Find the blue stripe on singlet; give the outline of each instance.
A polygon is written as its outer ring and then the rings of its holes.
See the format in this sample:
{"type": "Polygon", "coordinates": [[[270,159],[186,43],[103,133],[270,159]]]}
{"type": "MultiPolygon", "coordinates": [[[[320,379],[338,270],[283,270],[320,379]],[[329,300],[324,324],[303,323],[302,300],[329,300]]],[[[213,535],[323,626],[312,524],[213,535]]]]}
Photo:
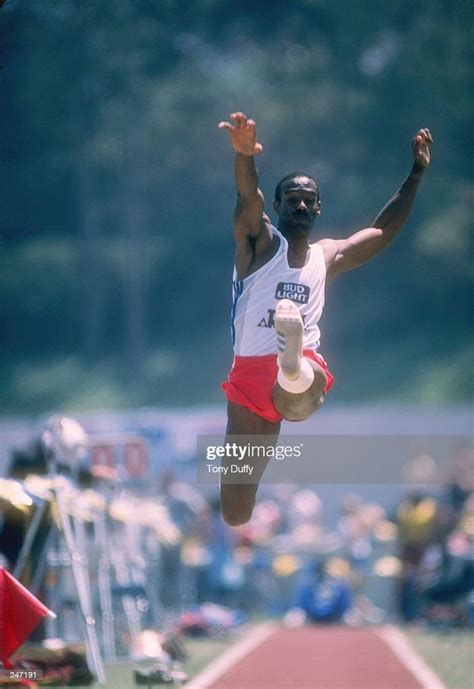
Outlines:
{"type": "Polygon", "coordinates": [[[237,305],[238,300],[241,295],[243,291],[243,280],[235,280],[232,285],[233,293],[233,298],[231,314],[231,327],[232,343],[235,347],[235,335],[236,337],[235,328],[235,317],[237,305]]]}

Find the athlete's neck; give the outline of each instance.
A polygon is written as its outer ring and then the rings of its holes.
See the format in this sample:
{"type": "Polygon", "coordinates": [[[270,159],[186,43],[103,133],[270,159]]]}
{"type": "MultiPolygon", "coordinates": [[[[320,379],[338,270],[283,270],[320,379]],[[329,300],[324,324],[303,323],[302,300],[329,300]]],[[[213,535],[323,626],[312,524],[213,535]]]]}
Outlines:
{"type": "Polygon", "coordinates": [[[287,239],[288,245],[287,257],[289,266],[292,268],[301,268],[306,264],[308,257],[308,253],[310,245],[309,238],[309,234],[306,234],[298,236],[291,232],[286,233],[282,230],[283,236],[287,239]]]}

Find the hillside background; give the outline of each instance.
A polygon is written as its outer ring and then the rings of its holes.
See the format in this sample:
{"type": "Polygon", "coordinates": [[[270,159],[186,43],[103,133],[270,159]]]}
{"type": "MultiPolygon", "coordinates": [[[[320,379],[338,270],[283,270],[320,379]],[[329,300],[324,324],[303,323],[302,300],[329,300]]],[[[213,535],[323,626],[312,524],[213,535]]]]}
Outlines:
{"type": "Polygon", "coordinates": [[[213,0],[107,0],[84,3],[77,0],[10,0],[0,10],[1,168],[0,282],[1,412],[5,414],[42,413],[53,408],[90,409],[103,407],[176,406],[224,402],[219,386],[232,360],[229,325],[232,263],[233,157],[227,136],[216,125],[238,108],[255,118],[264,152],[257,161],[269,209],[275,184],[287,171],[302,167],[320,180],[323,206],[314,237],[342,237],[369,224],[408,173],[411,165],[410,139],[420,126],[429,126],[435,140],[431,162],[410,220],[395,244],[369,265],[339,278],[329,293],[322,323],[322,349],[336,377],[330,404],[355,402],[440,404],[468,402],[473,397],[472,262],[472,58],[474,6],[462,1],[413,0],[394,3],[311,0],[241,3],[213,0]]]}

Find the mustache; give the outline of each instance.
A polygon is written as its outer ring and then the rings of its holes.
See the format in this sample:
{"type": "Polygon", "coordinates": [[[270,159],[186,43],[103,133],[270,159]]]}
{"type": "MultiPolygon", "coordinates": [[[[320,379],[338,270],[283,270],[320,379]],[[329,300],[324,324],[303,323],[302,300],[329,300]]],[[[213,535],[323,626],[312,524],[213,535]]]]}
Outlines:
{"type": "Polygon", "coordinates": [[[292,215],[297,218],[311,218],[311,217],[315,216],[315,212],[311,211],[293,211],[292,215]]]}

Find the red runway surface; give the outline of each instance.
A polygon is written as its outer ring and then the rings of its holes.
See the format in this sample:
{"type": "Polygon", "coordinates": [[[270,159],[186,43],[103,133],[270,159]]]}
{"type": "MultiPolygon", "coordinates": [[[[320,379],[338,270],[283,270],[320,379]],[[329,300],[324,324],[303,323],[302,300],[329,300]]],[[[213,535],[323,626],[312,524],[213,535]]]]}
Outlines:
{"type": "Polygon", "coordinates": [[[400,662],[386,644],[371,630],[340,627],[304,627],[296,630],[281,629],[250,652],[210,685],[210,689],[418,689],[422,686],[400,662]]]}

